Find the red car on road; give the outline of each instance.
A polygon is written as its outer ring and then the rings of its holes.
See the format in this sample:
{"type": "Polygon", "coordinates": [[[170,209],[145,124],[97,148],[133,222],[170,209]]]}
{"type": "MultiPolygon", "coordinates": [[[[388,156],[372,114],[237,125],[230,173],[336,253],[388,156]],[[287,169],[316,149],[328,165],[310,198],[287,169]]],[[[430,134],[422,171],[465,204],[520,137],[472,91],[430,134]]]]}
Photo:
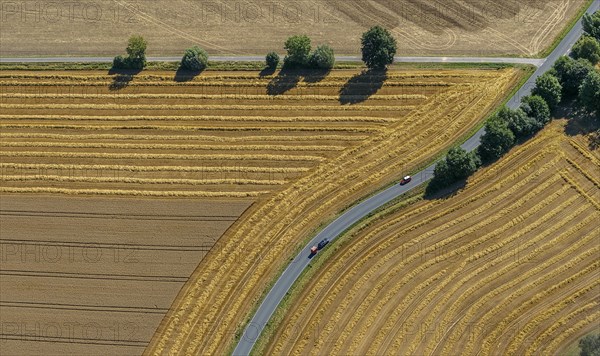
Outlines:
{"type": "Polygon", "coordinates": [[[404,185],[408,183],[412,180],[412,177],[410,176],[406,176],[400,181],[400,185],[404,185]]]}

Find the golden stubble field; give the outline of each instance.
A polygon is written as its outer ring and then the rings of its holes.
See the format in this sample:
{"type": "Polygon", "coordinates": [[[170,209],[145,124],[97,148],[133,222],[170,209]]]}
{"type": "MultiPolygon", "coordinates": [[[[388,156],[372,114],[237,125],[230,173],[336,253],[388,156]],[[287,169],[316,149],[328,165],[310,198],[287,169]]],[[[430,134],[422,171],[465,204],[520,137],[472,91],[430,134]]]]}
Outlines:
{"type": "Polygon", "coordinates": [[[94,345],[94,354],[140,352],[148,343],[163,317],[148,351],[219,353],[225,351],[263,289],[308,234],[347,205],[429,160],[476,125],[520,79],[525,70],[508,68],[497,70],[468,69],[452,70],[392,69],[385,74],[350,70],[333,71],[323,78],[290,73],[262,76],[257,72],[206,72],[191,80],[166,72],[143,72],[134,76],[108,75],[104,72],[35,72],[3,71],[0,75],[0,159],[1,245],[7,254],[2,261],[2,315],[13,323],[21,318],[27,322],[8,331],[11,336],[7,347],[39,353],[53,336],[52,350],[59,352],[84,350],[85,345],[94,345]],[[137,264],[130,266],[120,260],[89,264],[65,257],[54,261],[43,255],[43,264],[21,254],[26,245],[48,252],[102,253],[105,258],[116,252],[138,251],[137,264]],[[104,318],[73,336],[47,328],[36,331],[41,337],[25,337],[31,325],[48,325],[54,320],[65,324],[65,314],[80,325],[95,321],[100,312],[104,318]],[[128,320],[143,327],[133,335],[128,320]],[[127,330],[115,335],[117,325],[127,330]]]}
{"type": "Polygon", "coordinates": [[[449,1],[407,0],[396,1],[388,0],[306,0],[283,2],[257,1],[211,1],[177,0],[168,1],[138,0],[101,1],[97,0],[63,0],[50,2],[38,1],[5,1],[0,8],[0,44],[3,56],[102,55],[113,56],[124,51],[126,40],[133,33],[139,33],[149,40],[149,55],[182,55],[184,48],[199,44],[213,54],[254,54],[263,55],[272,50],[283,50],[283,41],[292,34],[306,33],[318,44],[329,43],[339,54],[358,54],[360,47],[360,36],[368,27],[378,24],[388,27],[399,41],[399,55],[535,55],[548,47],[584,4],[585,0],[499,0],[465,0],[449,1]]]}
{"type": "MultiPolygon", "coordinates": [[[[335,93],[343,93],[342,103],[334,104],[342,111],[352,110],[373,116],[378,105],[385,106],[379,117],[395,118],[392,122],[381,126],[364,140],[316,166],[310,172],[258,204],[254,204],[221,239],[221,255],[227,256],[225,261],[207,256],[178,296],[172,308],[157,332],[147,351],[151,353],[224,353],[242,326],[245,318],[258,300],[262,292],[295,250],[321,223],[334,217],[337,212],[377,187],[381,187],[436,156],[439,151],[464,135],[502,99],[497,93],[507,93],[519,80],[519,70],[505,69],[501,70],[405,71],[390,71],[384,81],[373,77],[365,80],[364,74],[335,72],[321,81],[313,83],[302,81],[299,87],[288,92],[292,95],[305,86],[335,93]],[[413,95],[425,95],[420,103],[403,113],[400,103],[384,99],[386,95],[403,95],[404,100],[417,100],[413,95]],[[378,92],[362,103],[358,98],[346,97],[373,87],[379,80],[382,84],[378,92]],[[340,74],[346,78],[331,89],[326,89],[340,74]]],[[[312,115],[309,110],[304,109],[302,115],[312,115]]]]}
{"type": "Polygon", "coordinates": [[[597,221],[600,217],[600,182],[598,178],[600,154],[589,150],[585,137],[564,135],[565,119],[553,123],[529,142],[514,149],[504,158],[470,178],[465,188],[447,199],[422,201],[390,213],[361,230],[352,232],[319,270],[313,273],[292,303],[263,352],[270,354],[516,354],[522,355],[554,354],[595,328],[600,317],[600,271],[597,221]]]}

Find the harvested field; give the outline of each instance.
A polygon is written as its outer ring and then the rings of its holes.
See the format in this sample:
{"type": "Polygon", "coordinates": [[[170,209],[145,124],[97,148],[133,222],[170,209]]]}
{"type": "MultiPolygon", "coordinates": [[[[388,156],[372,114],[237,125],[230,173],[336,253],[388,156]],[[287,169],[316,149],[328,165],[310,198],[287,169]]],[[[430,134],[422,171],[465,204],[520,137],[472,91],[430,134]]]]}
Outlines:
{"type": "MultiPolygon", "coordinates": [[[[352,111],[353,117],[365,115],[370,117],[391,118],[392,122],[382,123],[357,121],[348,126],[362,130],[335,134],[349,137],[360,135],[368,137],[332,155],[323,155],[324,160],[299,178],[268,196],[261,197],[220,240],[225,259],[211,253],[201,262],[189,282],[184,286],[146,351],[150,353],[221,354],[226,352],[244,325],[244,321],[267,285],[308,236],[323,222],[333,218],[338,211],[377,188],[382,187],[431,160],[443,150],[470,131],[503,99],[497,93],[509,93],[519,80],[519,70],[504,69],[492,71],[389,71],[386,79],[356,73],[352,79],[347,72],[334,72],[324,79],[314,84],[320,95],[339,95],[342,106],[374,106],[370,99],[382,95],[408,95],[407,99],[393,99],[386,103],[387,107],[414,106],[413,110],[352,111]],[[371,92],[360,101],[346,102],[345,95],[359,95],[375,85],[381,89],[371,92]],[[337,82],[339,87],[329,85],[330,81],[337,82]],[[424,95],[426,99],[414,97],[424,95]]],[[[312,94],[313,83],[304,81],[303,85],[286,91],[285,95],[312,94]]],[[[293,115],[314,115],[307,111],[298,110],[293,115]]],[[[331,123],[319,123],[320,127],[338,127],[331,123]]],[[[315,128],[317,124],[311,123],[308,127],[315,128]]]]}
{"type": "MultiPolygon", "coordinates": [[[[175,81],[172,73],[146,72],[126,78],[99,72],[0,72],[1,93],[0,100],[0,199],[3,211],[0,235],[14,244],[80,249],[91,245],[106,256],[115,249],[114,244],[155,245],[162,247],[140,252],[134,268],[109,261],[100,266],[80,262],[32,263],[18,259],[2,261],[2,317],[44,324],[55,316],[61,323],[66,315],[82,326],[87,320],[102,322],[100,336],[79,336],[50,343],[48,338],[26,339],[24,328],[9,329],[6,346],[38,353],[49,343],[49,351],[79,353],[90,339],[96,353],[141,353],[180,289],[172,311],[182,316],[164,318],[156,338],[172,339],[173,345],[155,344],[151,347],[223,352],[264,286],[300,241],[320,223],[354,200],[423,163],[473,128],[502,98],[496,93],[507,93],[519,80],[526,70],[509,68],[498,70],[423,70],[389,71],[385,76],[354,71],[334,71],[324,78],[278,75],[261,77],[255,72],[209,72],[188,81],[175,81]],[[245,196],[244,207],[257,201],[230,229],[231,221],[132,221],[114,218],[133,214],[196,215],[221,201],[245,196]],[[132,338],[128,334],[106,341],[111,321],[126,331],[129,324],[117,324],[129,316],[139,327],[132,338]],[[181,252],[181,246],[205,246],[200,234],[219,244],[207,251],[181,252]],[[60,314],[63,303],[86,311],[60,314]],[[200,311],[210,322],[196,324],[200,311]],[[178,200],[153,200],[143,199],[176,196],[178,200]],[[96,209],[102,211],[102,219],[90,218],[96,209]],[[109,308],[108,315],[99,318],[100,308],[109,308]],[[192,281],[185,283],[198,262],[192,281]],[[191,319],[190,329],[180,323],[191,319]]],[[[244,209],[232,208],[231,216],[238,216],[244,209]]],[[[213,216],[219,209],[205,213],[213,216]]]]}
{"type": "Polygon", "coordinates": [[[280,3],[263,1],[214,1],[172,0],[167,3],[155,1],[133,1],[62,0],[49,2],[3,2],[0,8],[0,44],[3,56],[104,55],[113,56],[124,51],[125,43],[131,33],[139,33],[149,40],[149,55],[182,55],[184,49],[198,44],[213,54],[264,54],[273,49],[283,51],[283,43],[288,36],[305,32],[317,44],[329,43],[339,54],[358,54],[361,34],[370,26],[380,24],[390,29],[398,40],[400,53],[404,55],[535,55],[549,46],[586,2],[585,0],[522,0],[477,0],[438,1],[416,0],[311,0],[280,3]]]}
{"type": "Polygon", "coordinates": [[[595,328],[600,318],[600,270],[597,222],[600,218],[600,153],[590,150],[583,136],[565,136],[565,119],[552,123],[533,139],[514,149],[505,157],[471,177],[464,189],[446,199],[422,200],[408,207],[392,208],[381,217],[349,233],[330,250],[325,251],[329,256],[320,268],[308,272],[287,313],[274,324],[272,338],[262,349],[263,354],[419,354],[514,354],[523,355],[554,354],[595,328]]]}
{"type": "Polygon", "coordinates": [[[204,74],[195,78],[174,78],[167,72],[149,72],[125,78],[100,72],[31,72],[5,71],[1,73],[0,116],[0,191],[8,193],[57,193],[62,194],[203,197],[259,197],[277,190],[313,171],[319,165],[392,125],[397,124],[416,108],[436,98],[452,93],[458,93],[497,79],[510,80],[511,71],[391,71],[385,75],[354,71],[335,71],[326,77],[302,77],[299,72],[262,76],[255,72],[217,72],[204,74]],[[369,88],[371,84],[381,89],[376,92],[369,88]]]}
{"type": "Polygon", "coordinates": [[[66,354],[93,355],[122,354],[141,354],[179,290],[208,251],[219,255],[219,238],[251,204],[251,200],[218,200],[205,198],[201,200],[158,200],[7,195],[0,195],[0,318],[2,326],[0,342],[3,355],[25,354],[30,355],[66,354]]]}

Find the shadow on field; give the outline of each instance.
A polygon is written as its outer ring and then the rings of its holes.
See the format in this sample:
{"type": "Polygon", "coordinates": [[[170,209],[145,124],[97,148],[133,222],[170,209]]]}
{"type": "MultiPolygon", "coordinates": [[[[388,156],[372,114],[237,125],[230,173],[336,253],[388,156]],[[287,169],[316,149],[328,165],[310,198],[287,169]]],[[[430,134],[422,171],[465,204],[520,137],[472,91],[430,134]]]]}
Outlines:
{"type": "Polygon", "coordinates": [[[268,83],[267,88],[267,94],[274,96],[283,94],[288,91],[296,87],[300,80],[301,75],[301,71],[292,69],[288,69],[284,68],[268,83]]]}
{"type": "MultiPolygon", "coordinates": [[[[296,87],[302,78],[305,83],[316,83],[321,81],[330,73],[329,69],[325,70],[321,69],[290,69],[284,68],[267,84],[267,94],[273,96],[280,95],[296,87]]],[[[260,74],[262,76],[269,75],[264,69],[260,74]]]]}
{"type": "Polygon", "coordinates": [[[316,83],[321,81],[327,77],[331,70],[329,69],[312,69],[314,70],[306,71],[304,77],[304,82],[311,83],[316,83]]]}
{"type": "Polygon", "coordinates": [[[108,73],[110,75],[114,75],[113,81],[109,86],[109,90],[113,91],[117,91],[126,88],[136,75],[140,73],[142,69],[115,69],[111,68],[108,73]]]}
{"type": "Polygon", "coordinates": [[[348,104],[352,105],[366,101],[371,96],[379,91],[387,78],[387,70],[374,70],[370,69],[368,70],[364,70],[360,73],[352,77],[339,91],[339,102],[344,105],[348,104]]]}
{"type": "Polygon", "coordinates": [[[276,68],[266,67],[259,72],[259,77],[261,77],[270,76],[274,74],[276,70],[276,68]]]}
{"type": "Polygon", "coordinates": [[[437,189],[431,189],[429,182],[426,188],[424,198],[427,200],[438,200],[450,198],[454,196],[461,190],[466,187],[467,179],[463,179],[446,187],[437,189]]]}
{"type": "Polygon", "coordinates": [[[569,136],[573,136],[584,135],[589,137],[589,148],[594,151],[600,147],[600,114],[595,115],[591,114],[580,108],[574,100],[573,101],[562,105],[555,110],[555,116],[560,117],[567,118],[567,123],[565,126],[565,133],[569,136]]]}
{"type": "Polygon", "coordinates": [[[203,72],[203,70],[193,71],[185,69],[181,67],[179,67],[176,72],[174,77],[174,81],[177,82],[188,82],[194,80],[195,77],[199,75],[203,72]]]}

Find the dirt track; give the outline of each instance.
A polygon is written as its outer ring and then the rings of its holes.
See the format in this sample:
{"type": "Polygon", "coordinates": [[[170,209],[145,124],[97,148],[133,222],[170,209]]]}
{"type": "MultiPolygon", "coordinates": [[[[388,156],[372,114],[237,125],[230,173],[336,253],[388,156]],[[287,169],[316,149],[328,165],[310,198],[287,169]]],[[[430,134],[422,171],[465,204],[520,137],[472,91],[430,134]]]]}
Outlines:
{"type": "Polygon", "coordinates": [[[197,265],[211,248],[218,254],[218,238],[250,204],[250,200],[161,200],[86,198],[47,196],[19,196],[2,194],[0,199],[0,312],[2,327],[0,342],[3,354],[98,354],[141,354],[180,288],[197,265]]]}
{"type": "Polygon", "coordinates": [[[195,45],[203,46],[212,54],[265,54],[273,49],[283,52],[283,43],[288,36],[300,33],[308,34],[315,44],[329,43],[339,54],[355,54],[359,52],[361,34],[370,26],[379,24],[391,29],[399,44],[399,53],[406,55],[535,55],[550,45],[562,28],[584,4],[585,0],[516,1],[468,0],[432,2],[425,0],[353,0],[349,1],[329,0],[310,0],[281,3],[264,1],[212,1],[172,0],[167,3],[154,1],[133,1],[64,0],[49,2],[4,2],[0,14],[2,56],[79,55],[115,55],[124,51],[126,41],[131,33],[139,33],[149,40],[149,55],[181,55],[185,48],[195,45]]]}
{"type": "Polygon", "coordinates": [[[445,200],[426,200],[396,211],[343,239],[322,268],[309,275],[291,308],[282,321],[268,347],[261,351],[266,354],[497,354],[553,354],[593,328],[600,315],[597,221],[600,216],[599,154],[590,152],[581,136],[573,138],[564,135],[564,120],[552,124],[530,142],[516,148],[499,162],[472,177],[464,190],[445,200]]]}

